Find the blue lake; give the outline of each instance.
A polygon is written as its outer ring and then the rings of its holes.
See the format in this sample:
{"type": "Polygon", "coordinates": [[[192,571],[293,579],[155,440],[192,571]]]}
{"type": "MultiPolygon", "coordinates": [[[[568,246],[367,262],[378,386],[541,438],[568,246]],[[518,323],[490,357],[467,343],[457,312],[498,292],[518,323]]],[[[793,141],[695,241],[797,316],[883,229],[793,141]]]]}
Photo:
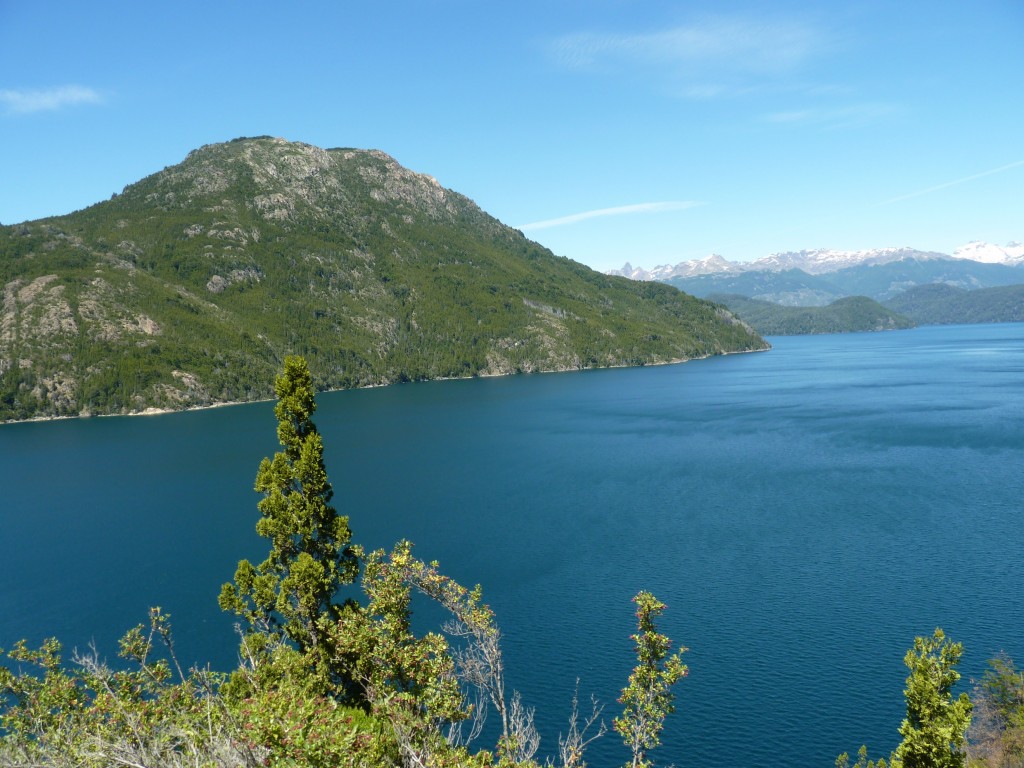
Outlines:
{"type": "MultiPolygon", "coordinates": [[[[555,754],[578,677],[582,701],[592,693],[606,704],[609,724],[632,664],[633,594],[647,588],[669,605],[660,627],[687,651],[690,676],[680,681],[659,764],[831,766],[837,754],[867,743],[873,754],[889,754],[903,713],[903,655],[915,636],[939,627],[964,644],[963,677],[980,677],[986,659],[1003,649],[1024,663],[1024,324],[924,328],[892,333],[775,338],[772,352],[717,358],[673,366],[418,384],[321,395],[317,415],[338,510],[349,515],[355,540],[373,549],[409,537],[420,555],[465,584],[481,583],[504,631],[509,681],[538,712],[543,754],[555,754]]],[[[0,426],[0,466],[4,588],[0,594],[0,646],[56,635],[69,647],[95,644],[113,658],[118,637],[157,604],[172,614],[183,657],[227,669],[236,659],[232,620],[218,611],[215,597],[241,557],[261,561],[267,546],[254,532],[257,496],[251,489],[259,460],[277,449],[271,403],[155,417],[76,420],[0,426]]],[[[610,732],[588,752],[591,765],[620,765],[627,757],[619,739],[610,732]]]]}

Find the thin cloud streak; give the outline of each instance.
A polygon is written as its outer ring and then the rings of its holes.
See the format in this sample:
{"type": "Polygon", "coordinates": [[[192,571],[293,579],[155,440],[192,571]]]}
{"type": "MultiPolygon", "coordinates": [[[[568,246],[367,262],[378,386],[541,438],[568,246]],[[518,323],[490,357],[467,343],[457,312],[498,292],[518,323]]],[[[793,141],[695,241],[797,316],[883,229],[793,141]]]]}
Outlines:
{"type": "Polygon", "coordinates": [[[769,114],[764,117],[764,121],[772,124],[797,126],[808,125],[818,125],[826,127],[852,127],[875,122],[900,115],[904,111],[899,105],[884,103],[864,103],[833,107],[817,107],[769,114]]]}
{"type": "Polygon", "coordinates": [[[886,205],[918,197],[937,191],[972,181],[981,178],[1000,173],[1016,167],[1024,166],[1024,160],[1020,160],[1012,163],[955,180],[937,185],[921,190],[889,199],[876,204],[879,206],[886,205]]]}
{"type": "Polygon", "coordinates": [[[42,90],[24,90],[0,89],[0,104],[5,105],[8,113],[19,114],[28,114],[46,111],[54,111],[67,106],[82,104],[97,104],[102,102],[101,96],[93,88],[71,85],[42,90]]]}
{"type": "Polygon", "coordinates": [[[667,201],[636,204],[592,210],[552,219],[521,225],[515,228],[523,231],[544,229],[577,223],[581,221],[612,216],[655,213],[684,210],[700,206],[705,203],[694,201],[667,201]]]}
{"type": "Polygon", "coordinates": [[[641,64],[672,72],[685,78],[713,79],[726,73],[762,76],[790,71],[800,66],[826,48],[825,36],[821,30],[800,21],[738,15],[714,17],[699,22],[650,33],[624,34],[583,32],[565,35],[551,41],[549,49],[556,59],[567,68],[580,70],[641,64]]]}

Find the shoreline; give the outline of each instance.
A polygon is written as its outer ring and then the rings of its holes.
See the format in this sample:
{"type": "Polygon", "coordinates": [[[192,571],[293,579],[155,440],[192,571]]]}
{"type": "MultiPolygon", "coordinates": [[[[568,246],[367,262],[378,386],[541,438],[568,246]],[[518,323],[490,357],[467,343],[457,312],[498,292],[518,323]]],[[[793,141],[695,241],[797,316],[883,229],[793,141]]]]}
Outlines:
{"type": "MultiPolygon", "coordinates": [[[[394,382],[383,384],[371,384],[357,387],[319,390],[316,394],[389,387],[398,385],[447,381],[463,381],[478,378],[497,378],[522,375],[570,373],[577,372],[676,365],[723,356],[758,353],[771,351],[772,347],[769,343],[766,348],[743,350],[727,351],[690,358],[682,358],[650,363],[598,366],[583,368],[566,368],[548,369],[528,372],[492,373],[479,373],[467,376],[412,380],[405,382],[394,382]]],[[[148,407],[141,411],[126,413],[112,413],[51,416],[36,416],[26,419],[0,421],[0,427],[8,425],[95,418],[148,417],[205,410],[242,405],[272,402],[277,398],[265,398],[242,401],[226,401],[181,408],[168,408],[148,407]]]]}

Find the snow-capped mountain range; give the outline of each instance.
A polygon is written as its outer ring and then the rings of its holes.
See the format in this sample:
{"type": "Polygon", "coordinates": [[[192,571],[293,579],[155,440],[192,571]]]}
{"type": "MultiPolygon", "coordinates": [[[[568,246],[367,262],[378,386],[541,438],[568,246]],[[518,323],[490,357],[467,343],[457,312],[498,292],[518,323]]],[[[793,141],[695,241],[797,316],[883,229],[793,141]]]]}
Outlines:
{"type": "Polygon", "coordinates": [[[607,274],[623,276],[638,280],[665,280],[675,277],[738,273],[750,271],[770,271],[775,272],[798,269],[813,275],[824,274],[856,266],[889,263],[906,259],[925,260],[939,260],[960,259],[989,264],[1002,264],[1010,266],[1024,266],[1024,243],[1014,241],[1002,246],[976,241],[956,249],[951,255],[934,252],[926,252],[907,247],[874,249],[863,251],[846,251],[827,249],[802,250],[795,252],[776,253],[750,262],[732,262],[715,253],[703,259],[681,262],[675,265],[660,265],[648,270],[641,267],[633,267],[628,261],[621,269],[611,270],[607,274]]]}

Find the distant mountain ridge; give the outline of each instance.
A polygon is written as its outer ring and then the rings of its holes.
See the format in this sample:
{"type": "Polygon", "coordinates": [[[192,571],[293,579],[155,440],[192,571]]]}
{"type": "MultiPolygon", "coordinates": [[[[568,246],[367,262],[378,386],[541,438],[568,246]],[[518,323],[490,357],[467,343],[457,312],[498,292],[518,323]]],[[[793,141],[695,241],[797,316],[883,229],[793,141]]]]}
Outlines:
{"type": "Polygon", "coordinates": [[[974,241],[955,250],[953,254],[954,258],[966,259],[982,263],[1004,264],[1012,266],[1019,266],[1024,265],[1024,243],[1013,241],[1004,246],[993,245],[979,241],[974,241]]]}
{"type": "Polygon", "coordinates": [[[976,241],[956,249],[951,255],[905,247],[885,248],[857,251],[847,251],[831,249],[815,249],[777,253],[749,262],[732,262],[717,254],[712,254],[703,259],[686,261],[671,265],[658,265],[649,270],[633,266],[628,262],[620,269],[609,270],[606,274],[623,276],[638,280],[667,280],[674,277],[692,277],[702,275],[733,274],[750,271],[781,271],[798,269],[812,275],[821,275],[857,266],[878,265],[909,259],[921,261],[959,259],[988,264],[999,264],[1014,267],[1024,265],[1024,244],[1014,241],[1002,246],[976,241]]]}
{"type": "Polygon", "coordinates": [[[776,254],[748,264],[738,264],[716,257],[663,268],[653,277],[627,264],[627,271],[638,279],[666,282],[693,295],[706,298],[714,294],[734,294],[787,306],[824,306],[844,297],[861,295],[883,302],[918,286],[942,284],[969,291],[1024,283],[1024,246],[1012,243],[1004,248],[976,243],[957,250],[961,257],[903,248],[853,252],[821,250],[776,254]],[[970,259],[965,255],[976,255],[985,261],[970,259]]]}
{"type": "Polygon", "coordinates": [[[285,354],[306,355],[318,389],[341,388],[417,380],[669,362],[723,353],[768,348],[763,339],[726,310],[662,284],[635,282],[602,274],[553,253],[485,213],[472,201],[376,150],[324,149],[268,136],[202,146],[179,163],[127,186],[121,194],[73,214],[0,227],[0,420],[183,408],[268,398],[285,354]]]}
{"type": "Polygon", "coordinates": [[[1000,246],[973,241],[950,255],[907,248],[887,248],[864,251],[808,250],[775,254],[749,263],[730,262],[718,255],[646,271],[628,264],[613,272],[636,280],[665,282],[694,295],[722,303],[764,335],[777,335],[900,328],[908,321],[921,324],[1020,321],[1024,314],[1020,296],[1024,293],[1024,244],[1013,242],[1000,246]],[[845,302],[859,296],[885,305],[845,302]]]}

